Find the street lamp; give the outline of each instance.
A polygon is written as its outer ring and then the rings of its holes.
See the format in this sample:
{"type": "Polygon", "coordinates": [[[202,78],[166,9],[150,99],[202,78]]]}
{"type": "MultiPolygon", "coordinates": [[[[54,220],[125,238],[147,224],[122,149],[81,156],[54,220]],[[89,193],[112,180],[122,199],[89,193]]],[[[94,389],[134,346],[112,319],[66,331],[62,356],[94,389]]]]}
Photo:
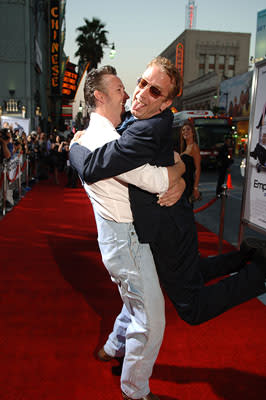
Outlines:
{"type": "Polygon", "coordinates": [[[115,46],[113,42],[112,45],[110,49],[109,57],[112,59],[115,57],[116,53],[115,46]]]}

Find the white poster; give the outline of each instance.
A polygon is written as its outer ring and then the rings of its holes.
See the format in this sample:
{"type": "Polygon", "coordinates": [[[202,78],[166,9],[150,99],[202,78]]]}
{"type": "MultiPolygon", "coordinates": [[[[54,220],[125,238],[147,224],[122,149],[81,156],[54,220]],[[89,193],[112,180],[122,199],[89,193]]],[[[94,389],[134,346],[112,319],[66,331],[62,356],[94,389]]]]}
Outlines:
{"type": "Polygon", "coordinates": [[[30,132],[30,120],[25,118],[6,116],[1,116],[1,127],[3,127],[4,122],[6,122],[11,126],[13,130],[18,129],[19,129],[20,135],[22,131],[26,132],[27,137],[30,132]]]}
{"type": "Polygon", "coordinates": [[[247,166],[245,187],[244,212],[243,216],[245,221],[265,231],[266,231],[266,63],[264,60],[255,67],[253,83],[253,94],[251,116],[249,130],[249,139],[247,159],[247,166]]]}

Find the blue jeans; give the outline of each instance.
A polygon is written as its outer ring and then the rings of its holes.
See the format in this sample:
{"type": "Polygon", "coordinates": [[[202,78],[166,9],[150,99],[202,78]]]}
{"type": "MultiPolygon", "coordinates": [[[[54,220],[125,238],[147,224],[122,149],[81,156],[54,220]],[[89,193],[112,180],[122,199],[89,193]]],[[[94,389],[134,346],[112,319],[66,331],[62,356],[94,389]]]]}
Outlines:
{"type": "Polygon", "coordinates": [[[112,356],[124,356],[121,380],[121,388],[123,392],[133,399],[138,399],[150,393],[149,379],[162,342],[165,325],[164,299],[160,286],[152,254],[149,245],[139,243],[134,227],[132,223],[118,223],[104,219],[95,210],[95,216],[98,232],[98,240],[103,262],[109,273],[113,282],[117,284],[123,303],[122,311],[116,319],[113,329],[104,347],[105,351],[112,356]]]}

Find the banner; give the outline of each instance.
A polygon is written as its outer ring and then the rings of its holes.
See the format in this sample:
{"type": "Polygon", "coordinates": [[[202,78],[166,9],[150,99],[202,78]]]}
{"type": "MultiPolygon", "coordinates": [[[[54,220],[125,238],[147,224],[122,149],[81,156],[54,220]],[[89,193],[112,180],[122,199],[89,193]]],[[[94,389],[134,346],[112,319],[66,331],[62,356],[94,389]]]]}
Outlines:
{"type": "Polygon", "coordinates": [[[243,74],[234,77],[230,79],[227,79],[221,82],[220,87],[219,104],[219,108],[225,111],[229,116],[234,117],[248,117],[250,112],[250,101],[251,95],[250,91],[252,82],[253,72],[254,71],[250,71],[243,74]]]}
{"type": "Polygon", "coordinates": [[[16,130],[14,129],[19,129],[19,133],[21,134],[23,130],[25,132],[27,136],[30,132],[30,119],[23,118],[17,117],[1,116],[1,127],[3,127],[3,125],[6,121],[8,123],[11,128],[11,129],[16,130]]]}
{"type": "Polygon", "coordinates": [[[252,89],[252,94],[251,115],[249,127],[249,135],[247,159],[244,193],[244,201],[243,220],[258,229],[266,232],[266,61],[263,61],[255,65],[252,89]]]}
{"type": "MultiPolygon", "coordinates": [[[[17,171],[18,173],[17,168],[18,164],[20,161],[18,154],[14,155],[8,163],[7,165],[7,169],[9,180],[9,181],[13,181],[16,178],[18,178],[17,171]]],[[[21,176],[21,173],[20,174],[21,176]]]]}

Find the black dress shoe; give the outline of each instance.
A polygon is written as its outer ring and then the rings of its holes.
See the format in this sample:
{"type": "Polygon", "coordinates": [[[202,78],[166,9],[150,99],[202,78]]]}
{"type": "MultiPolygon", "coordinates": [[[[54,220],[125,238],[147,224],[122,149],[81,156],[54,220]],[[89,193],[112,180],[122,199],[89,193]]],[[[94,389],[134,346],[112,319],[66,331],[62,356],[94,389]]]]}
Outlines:
{"type": "Polygon", "coordinates": [[[247,255],[245,256],[250,258],[248,259],[253,261],[260,266],[265,274],[266,276],[266,240],[259,239],[255,238],[246,238],[242,243],[240,247],[240,251],[241,253],[247,255]]]}
{"type": "Polygon", "coordinates": [[[257,244],[254,242],[254,238],[248,238],[244,240],[243,241],[240,246],[240,251],[241,257],[247,261],[251,261],[256,251],[256,247],[253,245],[257,244]]]}

